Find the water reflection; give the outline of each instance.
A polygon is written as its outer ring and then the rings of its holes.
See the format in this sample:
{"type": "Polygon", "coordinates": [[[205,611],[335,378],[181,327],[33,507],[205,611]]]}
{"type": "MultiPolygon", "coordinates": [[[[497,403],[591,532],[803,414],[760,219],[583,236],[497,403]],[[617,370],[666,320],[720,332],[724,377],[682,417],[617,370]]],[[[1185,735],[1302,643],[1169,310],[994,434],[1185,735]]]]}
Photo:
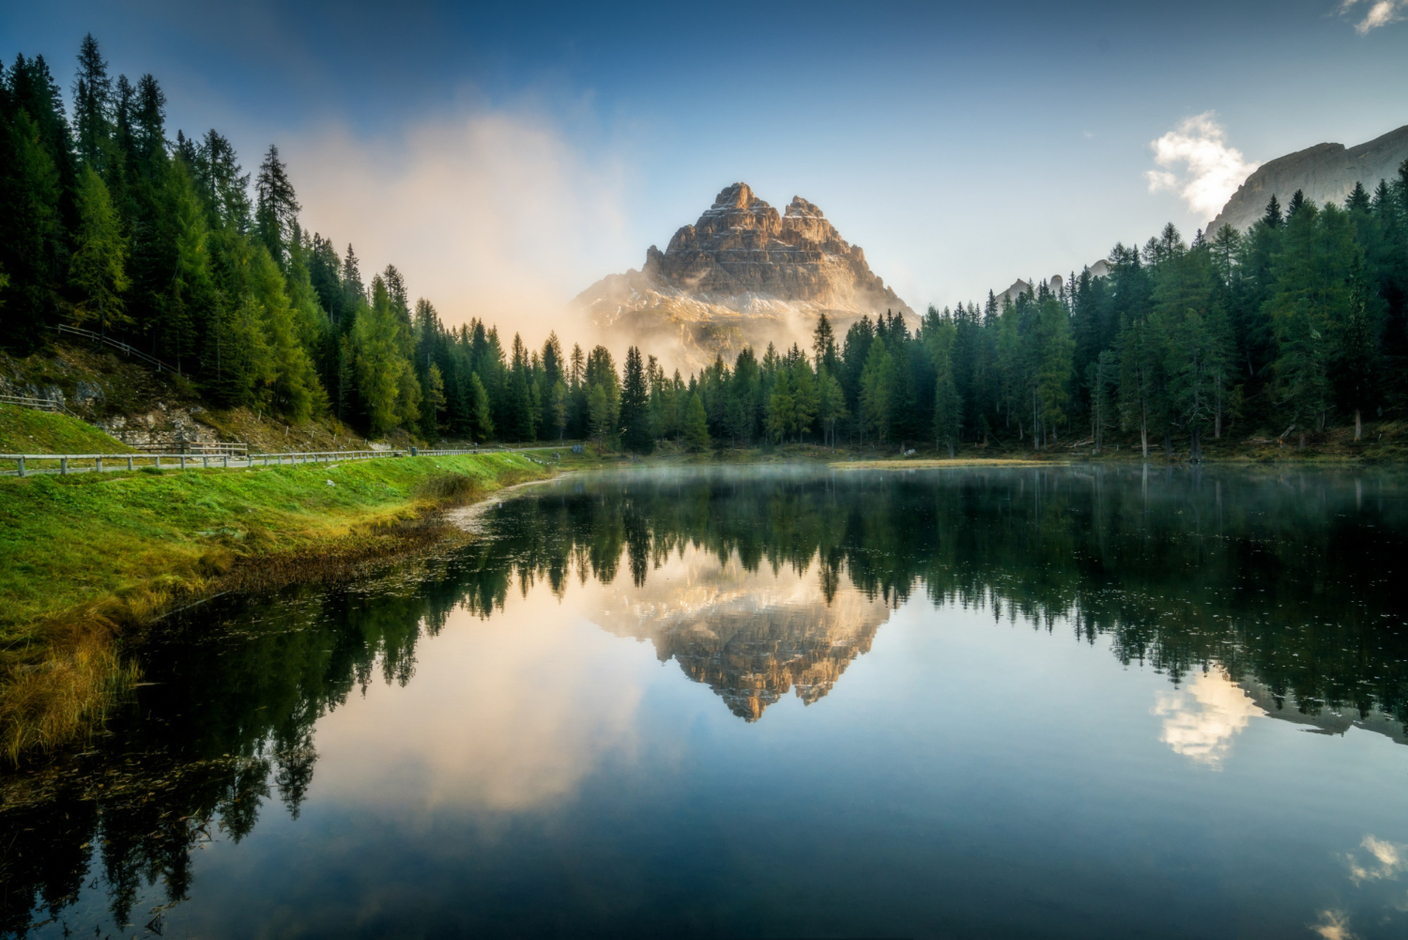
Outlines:
{"type": "MultiPolygon", "coordinates": [[[[844,685],[846,671],[868,652],[894,610],[909,601],[983,612],[994,621],[1106,646],[1124,666],[1145,666],[1169,676],[1153,707],[1162,743],[1201,768],[1225,768],[1251,721],[1266,715],[1336,734],[1358,726],[1403,743],[1408,690],[1407,587],[1393,565],[1408,554],[1402,489],[1393,477],[997,470],[903,475],[815,471],[644,473],[564,480],[489,512],[486,538],[450,556],[425,560],[351,588],[219,601],[138,645],[150,685],[112,723],[110,733],[45,770],[4,779],[2,934],[25,935],[37,921],[74,919],[101,899],[113,924],[161,929],[164,912],[192,895],[192,855],[213,839],[241,843],[273,800],[298,819],[321,761],[338,771],[318,777],[323,798],[382,812],[453,806],[494,817],[539,810],[569,801],[608,756],[636,753],[647,664],[668,663],[746,722],[769,723],[766,710],[790,695],[810,706],[844,685]],[[645,658],[622,655],[619,638],[640,640],[645,658]]],[[[1351,865],[1355,884],[1398,877],[1402,849],[1389,841],[1366,839],[1351,865]]],[[[1349,935],[1343,915],[1329,910],[1316,931],[1349,935]]]]}
{"type": "Polygon", "coordinates": [[[1247,725],[1252,718],[1265,715],[1243,688],[1232,682],[1220,668],[1212,668],[1198,675],[1178,689],[1159,693],[1153,713],[1164,717],[1160,740],[1176,752],[1211,768],[1219,768],[1229,753],[1234,739],[1247,725]]]}
{"type": "Polygon", "coordinates": [[[669,559],[658,559],[647,581],[634,590],[614,585],[593,620],[614,634],[651,641],[661,662],[673,659],[692,680],[709,685],[735,714],[751,722],[761,717],[764,709],[795,688],[795,695],[807,706],[827,695],[852,659],[868,651],[876,633],[891,611],[886,603],[848,585],[835,584],[822,592],[808,569],[826,567],[809,563],[750,571],[737,557],[684,551],[669,559]]]}

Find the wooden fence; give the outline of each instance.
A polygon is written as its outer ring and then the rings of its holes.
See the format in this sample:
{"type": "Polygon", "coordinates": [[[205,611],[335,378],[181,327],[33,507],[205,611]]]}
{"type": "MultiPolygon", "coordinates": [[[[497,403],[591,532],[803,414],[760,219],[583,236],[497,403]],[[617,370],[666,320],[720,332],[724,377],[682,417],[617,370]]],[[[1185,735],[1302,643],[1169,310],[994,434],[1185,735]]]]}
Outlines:
{"type": "Polygon", "coordinates": [[[407,450],[381,450],[239,454],[227,452],[188,453],[78,454],[0,454],[0,467],[11,462],[15,469],[0,470],[3,474],[24,477],[31,473],[57,473],[61,475],[84,472],[103,472],[107,470],[133,470],[149,467],[160,469],[246,469],[254,467],[289,466],[311,463],[327,464],[352,460],[430,456],[448,456],[511,452],[525,453],[531,450],[557,450],[552,447],[526,448],[514,450],[506,448],[424,450],[414,447],[407,450]]]}
{"type": "Polygon", "coordinates": [[[180,370],[126,343],[96,332],[59,323],[55,328],[59,332],[83,337],[99,344],[108,346],[152,366],[159,372],[169,372],[184,378],[186,376],[180,370]]]}

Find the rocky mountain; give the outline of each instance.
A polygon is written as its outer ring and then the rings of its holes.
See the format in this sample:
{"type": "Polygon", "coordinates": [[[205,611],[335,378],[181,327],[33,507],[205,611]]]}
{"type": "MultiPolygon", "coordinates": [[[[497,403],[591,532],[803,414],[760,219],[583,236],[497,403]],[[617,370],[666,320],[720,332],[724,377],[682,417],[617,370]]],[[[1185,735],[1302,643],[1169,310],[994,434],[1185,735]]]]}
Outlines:
{"type": "MultiPolygon", "coordinates": [[[[1033,290],[1033,284],[1019,277],[1009,288],[995,295],[999,308],[1005,303],[1015,301],[1019,295],[1033,290]]],[[[1108,276],[1112,269],[1108,261],[1104,259],[1099,259],[1086,267],[1094,278],[1102,278],[1108,276]]],[[[1065,287],[1065,278],[1059,273],[1051,276],[1048,280],[1049,287],[1054,292],[1058,292],[1065,287]]]]}
{"type": "Polygon", "coordinates": [[[1408,124],[1371,141],[1349,148],[1337,143],[1324,143],[1272,160],[1258,168],[1239,188],[1208,227],[1210,233],[1227,224],[1243,231],[1263,216],[1268,200],[1274,194],[1284,207],[1296,190],[1301,190],[1307,198],[1319,204],[1327,202],[1341,203],[1359,181],[1372,192],[1381,179],[1395,179],[1399,167],[1408,156],[1408,124]]]}
{"type": "Polygon", "coordinates": [[[675,366],[697,369],[712,361],[716,353],[731,357],[749,343],[760,349],[772,341],[780,347],[797,341],[806,346],[819,313],[825,312],[833,321],[839,337],[854,318],[894,311],[913,316],[913,311],[869,268],[862,249],[846,242],[815,204],[796,196],[782,213],[756,195],[746,183],[736,183],[723,190],[695,224],[679,228],[663,252],[651,245],[642,268],[607,277],[582,292],[573,302],[597,328],[613,339],[625,336],[654,350],[674,350],[675,366]]]}

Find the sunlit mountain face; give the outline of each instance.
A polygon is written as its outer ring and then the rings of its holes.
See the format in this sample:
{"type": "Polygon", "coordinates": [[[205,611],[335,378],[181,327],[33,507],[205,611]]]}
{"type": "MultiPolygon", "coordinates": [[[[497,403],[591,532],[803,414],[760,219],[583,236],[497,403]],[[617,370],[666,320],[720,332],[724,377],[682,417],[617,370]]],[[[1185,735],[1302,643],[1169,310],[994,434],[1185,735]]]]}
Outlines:
{"type": "MultiPolygon", "coordinates": [[[[241,936],[282,915],[302,933],[347,933],[353,916],[377,928],[535,934],[567,921],[630,932],[642,921],[676,932],[679,904],[735,933],[738,903],[806,933],[828,918],[922,936],[925,924],[993,924],[991,898],[1070,894],[1092,873],[1134,899],[1072,915],[1092,935],[1117,935],[1154,902],[1166,865],[1211,871],[1186,889],[1196,899],[1151,935],[1185,935],[1231,891],[1265,923],[1329,925],[1394,914],[1407,795],[1383,790],[1371,806],[1351,795],[1367,782],[1402,778],[1408,692],[1408,599],[1395,560],[1406,556],[1403,483],[1389,475],[980,469],[913,473],[752,468],[648,471],[561,478],[486,509],[469,546],[400,564],[354,586],[220,599],[139,646],[147,682],[100,736],[41,772],[4,777],[5,897],[0,931],[43,936],[136,924],[211,936],[241,936]],[[784,842],[797,848],[787,862],[736,881],[740,858],[784,842]],[[911,902],[936,875],[962,888],[946,898],[911,902]],[[769,900],[801,891],[818,921],[769,900]],[[1284,890],[1244,881],[1249,870],[1269,870],[1284,890]],[[1031,863],[1052,853],[1080,859],[1075,869],[1031,863]],[[1309,775],[1293,795],[1281,788],[1288,774],[1309,775]],[[1319,821],[1292,833],[1285,814],[1319,821]]],[[[1014,900],[1004,917],[1039,934],[1045,907],[1014,900]]]]}

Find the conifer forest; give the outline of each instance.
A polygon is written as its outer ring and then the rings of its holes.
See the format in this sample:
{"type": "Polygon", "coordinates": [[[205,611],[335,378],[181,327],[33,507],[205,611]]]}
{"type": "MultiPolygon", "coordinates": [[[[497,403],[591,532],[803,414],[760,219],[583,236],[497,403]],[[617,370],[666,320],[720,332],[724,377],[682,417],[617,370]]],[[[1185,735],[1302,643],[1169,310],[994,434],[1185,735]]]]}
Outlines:
{"type": "Polygon", "coordinates": [[[430,298],[416,298],[396,266],[364,273],[354,247],[300,225],[298,198],[277,147],[270,145],[250,170],[216,129],[190,135],[167,127],[164,92],[154,76],[112,76],[91,34],[78,51],[68,114],[55,70],[41,57],[20,55],[0,73],[0,343],[19,355],[37,348],[58,323],[121,338],[187,374],[199,395],[215,407],[249,406],[296,423],[330,415],[373,437],[400,430],[424,440],[529,442],[584,438],[642,453],[666,438],[692,448],[774,442],[932,447],[951,455],[972,444],[1041,449],[1078,441],[1200,458],[1205,440],[1261,435],[1302,442],[1332,426],[1352,427],[1403,416],[1408,395],[1408,163],[1370,189],[1358,186],[1342,204],[1315,205],[1298,192],[1272,197],[1261,220],[1244,232],[1225,227],[1187,239],[1171,224],[1142,245],[1114,245],[1103,277],[1086,270],[1012,298],[928,310],[916,324],[896,314],[853,321],[844,332],[820,315],[811,347],[746,349],[695,374],[668,373],[650,349],[628,348],[620,364],[606,347],[567,346],[559,337],[509,337],[481,318],[447,327],[430,298]]]}

